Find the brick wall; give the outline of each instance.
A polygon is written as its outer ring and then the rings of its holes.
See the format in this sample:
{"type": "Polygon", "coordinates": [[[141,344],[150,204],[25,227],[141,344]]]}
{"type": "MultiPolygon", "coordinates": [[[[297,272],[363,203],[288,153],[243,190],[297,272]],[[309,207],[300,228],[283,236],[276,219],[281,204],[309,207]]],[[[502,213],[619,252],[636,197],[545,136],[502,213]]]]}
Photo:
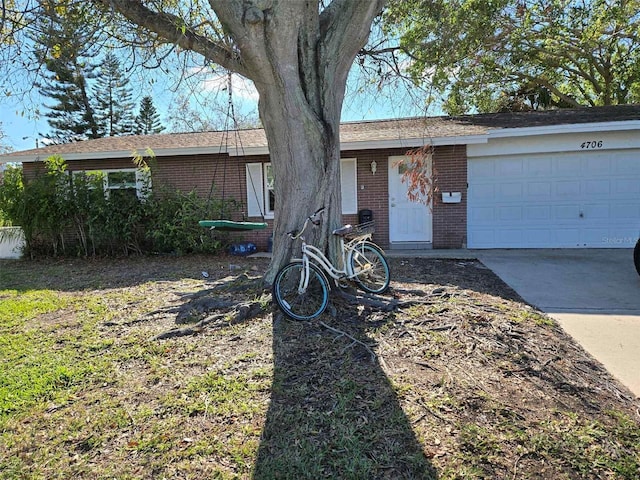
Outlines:
{"type": "MultiPolygon", "coordinates": [[[[153,186],[165,185],[186,192],[194,190],[202,197],[208,197],[213,182],[216,186],[213,193],[213,198],[220,198],[224,192],[225,200],[234,199],[241,202],[246,209],[246,198],[247,192],[245,163],[270,162],[268,155],[250,157],[246,159],[211,154],[168,157],[160,157],[151,161],[153,186]]],[[[458,204],[443,204],[440,196],[436,198],[433,207],[433,248],[460,248],[466,240],[467,165],[466,146],[436,147],[433,158],[434,168],[438,174],[438,185],[441,191],[462,191],[462,202],[458,204]]],[[[389,248],[388,162],[388,157],[406,154],[405,149],[342,151],[341,158],[357,158],[357,209],[371,209],[375,223],[374,241],[384,248],[389,248]],[[371,164],[375,160],[378,169],[374,175],[371,171],[371,164]]],[[[100,169],[133,168],[130,157],[105,160],[67,161],[69,171],[100,169]]],[[[264,230],[254,230],[246,232],[235,232],[230,234],[232,241],[254,241],[260,250],[265,250],[272,232],[273,220],[267,220],[269,227],[264,230]]],[[[25,176],[30,179],[39,171],[43,171],[43,163],[24,163],[25,176]]],[[[344,215],[344,223],[358,223],[358,214],[344,215]]],[[[258,217],[244,217],[241,213],[230,220],[263,221],[258,217]]],[[[249,195],[253,194],[249,185],[249,195]]]]}
{"type": "Polygon", "coordinates": [[[433,208],[433,249],[461,248],[466,245],[467,225],[467,158],[465,145],[438,147],[434,150],[433,160],[433,168],[437,175],[437,186],[441,192],[462,192],[462,199],[460,203],[443,203],[441,193],[435,197],[433,208]]]}
{"type": "MultiPolygon", "coordinates": [[[[388,157],[405,154],[405,149],[386,149],[384,150],[367,150],[345,151],[341,154],[342,158],[357,158],[357,178],[358,210],[367,209],[371,210],[375,224],[375,232],[372,239],[383,248],[389,248],[389,214],[388,191],[388,157]],[[374,175],[371,170],[371,164],[374,160],[378,169],[374,175]]],[[[349,218],[345,217],[345,223],[357,223],[357,214],[349,218]]]]}
{"type": "MultiPolygon", "coordinates": [[[[225,202],[234,200],[241,203],[243,211],[235,214],[225,210],[223,217],[228,220],[239,221],[262,222],[262,217],[247,217],[247,195],[255,195],[250,184],[247,190],[246,179],[246,163],[270,162],[268,155],[256,156],[245,159],[223,155],[194,155],[176,157],[163,157],[156,159],[153,177],[154,185],[166,185],[187,192],[194,190],[201,196],[208,198],[211,192],[211,198],[220,200],[224,198],[225,202]]],[[[250,241],[255,243],[260,251],[265,251],[273,231],[273,220],[268,219],[268,229],[236,232],[228,232],[231,242],[250,241]]],[[[221,213],[217,212],[213,219],[218,219],[221,213]]]]}

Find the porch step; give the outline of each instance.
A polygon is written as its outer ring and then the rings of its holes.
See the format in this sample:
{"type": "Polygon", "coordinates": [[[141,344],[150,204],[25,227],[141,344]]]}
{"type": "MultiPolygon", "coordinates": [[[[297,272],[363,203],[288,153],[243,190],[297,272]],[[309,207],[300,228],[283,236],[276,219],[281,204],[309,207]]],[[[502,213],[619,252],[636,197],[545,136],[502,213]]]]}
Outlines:
{"type": "Polygon", "coordinates": [[[428,250],[433,248],[432,242],[392,242],[389,247],[389,250],[428,250]]]}

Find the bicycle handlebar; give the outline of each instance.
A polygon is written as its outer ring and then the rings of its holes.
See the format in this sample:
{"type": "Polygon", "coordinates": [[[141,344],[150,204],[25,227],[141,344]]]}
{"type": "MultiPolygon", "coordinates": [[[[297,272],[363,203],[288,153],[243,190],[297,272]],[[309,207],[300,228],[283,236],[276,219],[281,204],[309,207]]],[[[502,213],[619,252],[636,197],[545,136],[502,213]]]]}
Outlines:
{"type": "Polygon", "coordinates": [[[320,218],[316,218],[324,212],[325,208],[326,207],[322,206],[311,215],[305,219],[303,226],[300,230],[294,229],[286,234],[294,240],[300,237],[305,230],[310,220],[314,225],[320,225],[320,218]]]}
{"type": "Polygon", "coordinates": [[[317,217],[323,213],[325,209],[325,207],[323,206],[317,210],[310,216],[307,218],[315,225],[319,225],[320,223],[320,219],[315,217],[317,217]]]}

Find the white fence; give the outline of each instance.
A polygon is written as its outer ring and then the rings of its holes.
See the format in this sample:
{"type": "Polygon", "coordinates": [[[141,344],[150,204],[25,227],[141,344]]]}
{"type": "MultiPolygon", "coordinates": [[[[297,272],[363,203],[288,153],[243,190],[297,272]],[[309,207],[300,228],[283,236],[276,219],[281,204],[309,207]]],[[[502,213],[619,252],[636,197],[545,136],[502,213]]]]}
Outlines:
{"type": "Polygon", "coordinates": [[[21,257],[24,244],[24,236],[20,227],[0,227],[0,259],[17,259],[21,257]]]}

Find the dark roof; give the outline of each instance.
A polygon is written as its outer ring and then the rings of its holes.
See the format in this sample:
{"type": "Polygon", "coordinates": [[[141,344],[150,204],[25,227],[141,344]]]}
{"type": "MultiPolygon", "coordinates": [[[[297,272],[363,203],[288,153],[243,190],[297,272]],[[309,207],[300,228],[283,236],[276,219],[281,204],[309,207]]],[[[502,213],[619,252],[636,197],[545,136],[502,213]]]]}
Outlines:
{"type": "Polygon", "coordinates": [[[459,123],[477,126],[482,126],[494,129],[505,128],[518,128],[578,124],[636,120],[640,120],[640,103],[630,105],[622,105],[598,107],[586,107],[582,108],[524,112],[510,112],[454,117],[459,123]]]}
{"type": "MultiPolygon", "coordinates": [[[[341,143],[347,145],[361,144],[364,149],[367,143],[421,139],[426,143],[431,139],[442,139],[482,135],[498,130],[518,128],[585,124],[589,123],[640,120],[640,105],[622,105],[615,106],[524,112],[511,112],[450,117],[446,116],[351,122],[342,123],[340,131],[341,143]]],[[[149,148],[155,151],[170,150],[185,150],[185,154],[205,150],[209,152],[263,148],[268,147],[264,129],[248,129],[235,132],[224,132],[176,133],[135,136],[108,137],[86,141],[50,146],[7,154],[5,158],[37,155],[41,157],[56,154],[93,154],[114,152],[143,153],[149,148]]]]}

